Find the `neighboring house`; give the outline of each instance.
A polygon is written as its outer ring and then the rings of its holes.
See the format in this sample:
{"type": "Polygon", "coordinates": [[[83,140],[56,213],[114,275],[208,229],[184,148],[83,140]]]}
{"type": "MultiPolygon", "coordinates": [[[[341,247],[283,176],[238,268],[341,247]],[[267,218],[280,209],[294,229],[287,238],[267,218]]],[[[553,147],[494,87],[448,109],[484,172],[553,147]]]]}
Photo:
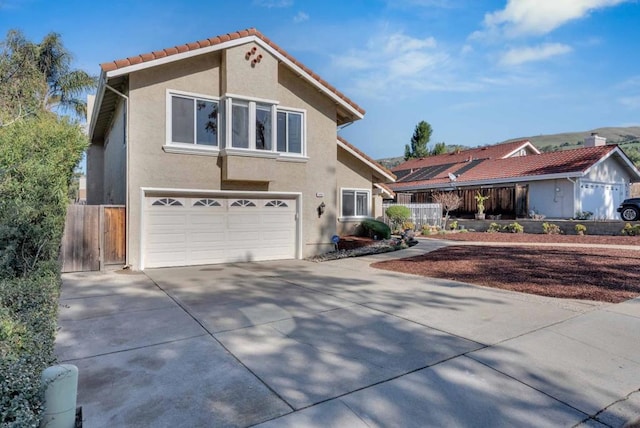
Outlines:
{"type": "Polygon", "coordinates": [[[364,218],[380,216],[382,197],[376,184],[394,182],[394,175],[337,135],[337,128],[363,118],[364,110],[253,28],[100,65],[102,73],[90,116],[88,162],[88,204],[121,204],[127,207],[127,263],[134,269],[239,261],[301,258],[333,249],[332,235],[349,233],[364,218]]]}
{"type": "Polygon", "coordinates": [[[518,141],[407,161],[393,169],[398,178],[397,182],[389,186],[397,193],[411,193],[413,201],[422,202],[430,201],[432,192],[457,190],[463,195],[462,215],[475,211],[474,194],[479,191],[491,198],[485,203],[488,214],[504,214],[519,217],[526,216],[532,211],[550,218],[572,218],[577,212],[590,211],[596,218],[609,219],[619,218],[616,212],[617,205],[629,195],[630,183],[640,181],[640,173],[622,150],[615,145],[606,145],[605,139],[596,135],[586,138],[584,148],[541,154],[529,141],[518,141]]]}

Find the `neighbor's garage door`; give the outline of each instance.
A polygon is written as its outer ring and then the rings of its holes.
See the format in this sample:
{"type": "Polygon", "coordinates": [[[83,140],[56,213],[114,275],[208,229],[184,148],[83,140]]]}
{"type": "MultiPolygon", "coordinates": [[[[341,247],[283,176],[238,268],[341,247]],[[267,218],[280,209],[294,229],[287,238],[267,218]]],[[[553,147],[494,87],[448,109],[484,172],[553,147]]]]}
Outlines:
{"type": "Polygon", "coordinates": [[[219,198],[215,197],[193,198],[179,197],[147,197],[145,203],[144,240],[144,266],[148,268],[157,267],[184,266],[242,261],[274,260],[295,258],[296,250],[296,200],[290,199],[219,198]]]}
{"type": "Polygon", "coordinates": [[[617,219],[617,214],[616,209],[624,198],[624,185],[612,183],[581,182],[580,189],[580,197],[582,205],[582,211],[589,211],[593,213],[594,219],[617,219]]]}

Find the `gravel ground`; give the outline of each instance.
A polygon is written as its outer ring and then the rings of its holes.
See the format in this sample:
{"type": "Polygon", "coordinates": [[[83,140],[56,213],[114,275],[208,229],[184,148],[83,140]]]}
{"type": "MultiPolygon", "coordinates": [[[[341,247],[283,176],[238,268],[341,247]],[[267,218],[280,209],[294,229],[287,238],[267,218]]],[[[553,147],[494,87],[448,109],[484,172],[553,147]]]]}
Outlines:
{"type": "Polygon", "coordinates": [[[443,239],[488,242],[502,242],[507,244],[499,247],[487,246],[476,247],[464,246],[453,246],[440,249],[421,256],[375,263],[371,266],[377,268],[457,281],[491,287],[553,297],[601,301],[615,303],[640,296],[640,251],[624,249],[601,248],[597,245],[640,245],[640,237],[612,236],[573,236],[536,234],[482,233],[461,233],[432,236],[436,239],[443,239]],[[577,247],[543,247],[527,246],[509,247],[508,242],[555,243],[574,243],[593,244],[593,248],[577,247]]]}
{"type": "Polygon", "coordinates": [[[523,243],[569,243],[592,244],[615,245],[640,245],[640,236],[616,236],[594,235],[559,235],[537,234],[496,233],[476,232],[468,232],[466,233],[450,233],[433,235],[421,236],[423,238],[460,241],[490,242],[523,243]]]}
{"type": "Polygon", "coordinates": [[[333,251],[309,258],[307,260],[315,262],[321,262],[346,258],[351,257],[355,257],[388,252],[395,251],[407,248],[409,246],[399,239],[386,240],[374,241],[374,243],[370,245],[353,249],[333,251]]]}

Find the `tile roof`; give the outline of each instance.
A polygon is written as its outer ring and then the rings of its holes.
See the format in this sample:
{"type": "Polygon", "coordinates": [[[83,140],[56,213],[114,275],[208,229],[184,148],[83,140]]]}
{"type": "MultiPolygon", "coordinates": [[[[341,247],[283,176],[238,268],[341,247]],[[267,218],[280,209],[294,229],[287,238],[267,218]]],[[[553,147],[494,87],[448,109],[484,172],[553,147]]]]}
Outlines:
{"type": "Polygon", "coordinates": [[[427,179],[415,179],[417,171],[402,178],[389,186],[395,191],[418,188],[422,186],[426,188],[443,186],[452,184],[449,174],[456,175],[455,185],[471,184],[476,182],[499,181],[504,182],[505,180],[559,174],[578,174],[583,173],[611,152],[617,149],[616,145],[601,146],[584,148],[500,159],[490,159],[480,160],[472,167],[462,171],[468,163],[462,162],[448,164],[446,168],[439,170],[437,174],[427,179]]]}
{"type": "Polygon", "coordinates": [[[445,154],[416,159],[411,159],[398,165],[391,170],[395,173],[400,171],[409,170],[437,165],[465,162],[471,159],[495,159],[502,158],[525,146],[529,146],[533,147],[528,140],[520,140],[511,142],[476,148],[473,148],[445,154]]]}
{"type": "Polygon", "coordinates": [[[364,115],[366,111],[359,106],[334,87],[327,82],[314,72],[305,66],[261,33],[255,28],[248,29],[217,36],[206,39],[135,56],[117,60],[101,64],[101,68],[105,73],[127,67],[159,59],[178,54],[203,48],[246,37],[254,36],[261,40],[304,71],[319,83],[325,87],[360,113],[364,115]]]}
{"type": "Polygon", "coordinates": [[[356,153],[361,157],[373,165],[382,172],[395,180],[396,178],[395,174],[391,171],[367,155],[356,147],[350,143],[345,139],[339,136],[336,138],[343,144],[356,153]]]}

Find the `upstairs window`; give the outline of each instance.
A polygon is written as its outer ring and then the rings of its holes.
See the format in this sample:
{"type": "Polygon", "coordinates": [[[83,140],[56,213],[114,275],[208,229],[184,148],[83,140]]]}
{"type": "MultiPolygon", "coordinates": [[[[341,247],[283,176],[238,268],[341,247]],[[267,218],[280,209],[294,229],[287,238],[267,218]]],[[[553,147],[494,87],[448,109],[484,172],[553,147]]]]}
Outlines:
{"type": "Polygon", "coordinates": [[[225,103],[226,111],[226,125],[230,131],[226,138],[226,148],[296,155],[301,156],[305,154],[305,112],[301,110],[285,109],[278,108],[276,101],[271,101],[258,99],[252,100],[241,99],[236,96],[228,96],[225,103]]]}
{"type": "Polygon", "coordinates": [[[215,100],[180,94],[170,94],[170,124],[168,132],[171,144],[184,144],[217,147],[218,143],[219,103],[215,100]]]}
{"type": "Polygon", "coordinates": [[[231,109],[232,129],[232,134],[231,145],[235,148],[243,148],[247,149],[250,148],[249,133],[249,103],[237,101],[233,101],[231,109]]]}
{"type": "Polygon", "coordinates": [[[256,150],[265,150],[272,151],[272,146],[273,135],[272,132],[272,106],[263,104],[256,104],[255,137],[256,150]]]}
{"type": "Polygon", "coordinates": [[[301,154],[303,153],[303,114],[299,112],[287,111],[277,111],[277,151],[282,153],[301,154]]]}

